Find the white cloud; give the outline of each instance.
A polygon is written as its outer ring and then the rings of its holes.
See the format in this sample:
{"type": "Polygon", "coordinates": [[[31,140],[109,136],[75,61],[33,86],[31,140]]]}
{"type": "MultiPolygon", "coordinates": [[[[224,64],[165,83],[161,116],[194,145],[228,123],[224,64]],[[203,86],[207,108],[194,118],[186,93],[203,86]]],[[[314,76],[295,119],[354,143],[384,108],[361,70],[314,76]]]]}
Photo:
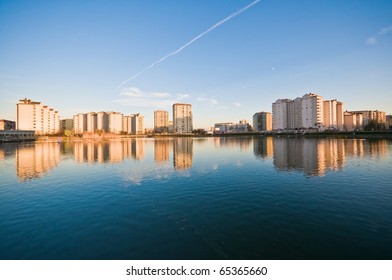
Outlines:
{"type": "Polygon", "coordinates": [[[376,38],[374,37],[370,37],[366,40],[366,44],[370,45],[374,45],[376,42],[376,38]]]}
{"type": "Polygon", "coordinates": [[[144,92],[138,88],[134,87],[124,88],[120,94],[120,98],[119,98],[114,102],[125,106],[142,107],[150,107],[160,109],[166,108],[170,108],[173,104],[189,97],[191,95],[178,93],[179,94],[173,94],[165,92],[144,92]]]}
{"type": "Polygon", "coordinates": [[[235,107],[242,107],[242,104],[238,102],[235,102],[233,103],[235,107]]]}
{"type": "Polygon", "coordinates": [[[215,99],[201,98],[197,98],[197,101],[203,103],[211,105],[217,105],[218,103],[219,102],[215,99]]]}
{"type": "Polygon", "coordinates": [[[390,32],[392,32],[392,24],[391,26],[385,27],[381,29],[378,33],[380,35],[384,35],[390,32]]]}
{"type": "Polygon", "coordinates": [[[392,32],[392,25],[390,26],[384,27],[379,30],[375,35],[368,38],[367,37],[366,44],[369,45],[375,45],[377,42],[378,37],[383,36],[387,34],[392,32]]]}

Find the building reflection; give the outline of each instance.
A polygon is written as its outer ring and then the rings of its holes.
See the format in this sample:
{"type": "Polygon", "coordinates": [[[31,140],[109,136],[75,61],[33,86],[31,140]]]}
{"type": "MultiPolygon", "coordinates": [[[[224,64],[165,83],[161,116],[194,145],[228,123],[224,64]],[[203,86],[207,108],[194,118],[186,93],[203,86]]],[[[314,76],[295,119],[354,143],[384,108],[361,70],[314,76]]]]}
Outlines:
{"type": "Polygon", "coordinates": [[[251,137],[214,137],[213,140],[215,147],[224,148],[222,147],[233,148],[237,148],[237,147],[242,151],[250,150],[249,149],[252,143],[253,138],[251,137]]]}
{"type": "Polygon", "coordinates": [[[175,138],[173,141],[173,161],[174,169],[177,170],[184,170],[189,168],[192,167],[193,153],[193,138],[189,137],[183,137],[179,138],[175,138]]]}
{"type": "Polygon", "coordinates": [[[32,145],[20,146],[16,151],[16,172],[18,179],[22,181],[26,181],[31,179],[43,177],[49,170],[55,167],[59,164],[60,160],[60,148],[58,142],[37,142],[32,145]]]}
{"type": "Polygon", "coordinates": [[[259,158],[269,158],[273,157],[274,150],[273,141],[273,137],[262,137],[260,138],[255,138],[253,139],[253,143],[254,155],[259,158]]]}
{"type": "Polygon", "coordinates": [[[131,140],[123,141],[120,140],[104,142],[100,141],[82,141],[73,143],[73,153],[75,161],[81,163],[118,163],[124,161],[124,159],[129,158],[137,160],[140,160],[144,158],[145,145],[145,141],[142,139],[129,139],[131,140]]]}
{"type": "Polygon", "coordinates": [[[388,144],[387,140],[368,141],[361,139],[322,139],[300,138],[289,138],[279,137],[273,139],[273,162],[276,169],[285,171],[296,170],[302,170],[306,175],[315,176],[323,176],[328,170],[336,171],[340,170],[345,166],[346,157],[380,157],[387,154],[388,144]]]}
{"type": "Polygon", "coordinates": [[[166,138],[160,139],[160,138],[154,140],[154,161],[158,164],[165,164],[169,162],[169,159],[170,149],[173,148],[172,139],[166,138]]]}
{"type": "MultiPolygon", "coordinates": [[[[337,139],[323,139],[276,137],[234,138],[230,139],[221,137],[211,138],[207,141],[196,140],[190,137],[154,139],[154,164],[169,164],[173,152],[173,168],[179,171],[191,168],[193,163],[193,147],[194,141],[201,141],[202,145],[212,143],[216,147],[225,147],[245,149],[253,144],[254,155],[258,158],[272,158],[274,167],[278,170],[283,171],[299,170],[310,176],[322,176],[328,172],[341,170],[345,166],[347,158],[379,158],[387,155],[390,147],[390,140],[337,139]]],[[[125,140],[95,141],[73,141],[60,143],[54,142],[38,142],[26,144],[9,143],[0,145],[0,160],[6,160],[11,157],[15,157],[17,177],[22,181],[39,178],[58,165],[61,160],[71,159],[78,163],[117,163],[122,162],[126,159],[142,160],[145,156],[146,139],[129,139],[125,140]]]]}

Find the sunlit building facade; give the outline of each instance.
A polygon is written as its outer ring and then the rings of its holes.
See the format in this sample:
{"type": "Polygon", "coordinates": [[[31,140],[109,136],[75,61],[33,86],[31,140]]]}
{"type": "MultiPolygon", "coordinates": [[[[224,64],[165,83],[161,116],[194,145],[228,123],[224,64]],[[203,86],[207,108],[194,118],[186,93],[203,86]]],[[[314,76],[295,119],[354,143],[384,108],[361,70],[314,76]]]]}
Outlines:
{"type": "Polygon", "coordinates": [[[123,130],[122,126],[123,124],[123,114],[119,112],[108,112],[108,132],[111,133],[116,134],[120,134],[123,130]]]}
{"type": "Polygon", "coordinates": [[[137,114],[135,114],[131,115],[132,125],[132,134],[139,135],[144,134],[144,116],[143,116],[139,113],[137,114]]]}
{"type": "Polygon", "coordinates": [[[193,129],[193,121],[192,108],[191,104],[187,104],[177,103],[173,105],[173,127],[174,133],[179,134],[183,134],[192,133],[193,129]]]}
{"type": "Polygon", "coordinates": [[[268,112],[258,112],[253,115],[253,130],[257,132],[266,131],[271,131],[272,129],[272,114],[268,112]]]}
{"type": "Polygon", "coordinates": [[[155,111],[154,112],[154,132],[159,133],[161,133],[168,132],[169,128],[169,112],[164,110],[157,110],[155,111]]]}
{"type": "Polygon", "coordinates": [[[272,129],[275,130],[281,130],[288,129],[289,109],[289,104],[293,102],[292,101],[291,99],[278,99],[277,101],[272,104],[272,129]]]}
{"type": "Polygon", "coordinates": [[[59,113],[53,109],[39,102],[32,101],[26,98],[19,101],[16,106],[17,114],[16,129],[21,130],[33,130],[38,135],[50,134],[54,134],[59,133],[60,129],[60,120],[59,113]]]}

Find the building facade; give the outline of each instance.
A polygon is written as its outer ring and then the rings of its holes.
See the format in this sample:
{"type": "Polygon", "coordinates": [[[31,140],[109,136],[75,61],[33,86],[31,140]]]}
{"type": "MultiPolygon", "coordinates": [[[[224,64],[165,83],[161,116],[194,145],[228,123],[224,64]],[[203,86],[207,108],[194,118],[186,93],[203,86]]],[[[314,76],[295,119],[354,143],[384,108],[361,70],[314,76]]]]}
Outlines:
{"type": "Polygon", "coordinates": [[[349,112],[345,112],[344,115],[344,127],[346,131],[362,130],[363,126],[363,115],[360,113],[349,112]]]}
{"type": "Polygon", "coordinates": [[[288,111],[289,104],[293,101],[290,99],[278,99],[277,101],[272,104],[272,112],[273,116],[272,121],[272,129],[275,130],[283,130],[288,128],[288,111]]]}
{"type": "Polygon", "coordinates": [[[297,98],[293,100],[289,99],[279,99],[272,104],[272,130],[286,130],[309,129],[317,129],[321,130],[328,129],[343,129],[344,120],[343,115],[343,103],[336,100],[330,100],[324,101],[322,96],[313,93],[309,93],[297,98]]]}
{"type": "Polygon", "coordinates": [[[157,133],[163,133],[168,132],[169,128],[169,112],[164,110],[157,110],[155,111],[154,112],[154,132],[157,133]]]}
{"type": "Polygon", "coordinates": [[[322,96],[312,93],[308,93],[310,94],[305,94],[302,98],[302,127],[306,129],[309,128],[321,128],[323,125],[324,114],[323,111],[323,100],[322,96]]]}
{"type": "Polygon", "coordinates": [[[386,128],[388,129],[392,129],[392,115],[386,115],[386,128]]]}
{"type": "Polygon", "coordinates": [[[64,119],[60,120],[60,132],[63,133],[66,131],[72,131],[73,127],[73,119],[64,119]]]}
{"type": "Polygon", "coordinates": [[[192,108],[191,104],[175,103],[177,104],[173,104],[173,132],[177,134],[185,134],[192,133],[193,129],[193,121],[192,108]]]}
{"type": "Polygon", "coordinates": [[[19,130],[33,130],[38,135],[50,134],[54,134],[59,133],[60,129],[60,120],[59,113],[53,109],[39,102],[32,101],[26,98],[19,101],[16,106],[17,111],[17,115],[16,128],[19,130]]]}
{"type": "Polygon", "coordinates": [[[16,122],[14,121],[1,119],[0,122],[0,130],[15,130],[16,128],[16,122]]]}
{"type": "Polygon", "coordinates": [[[253,130],[257,132],[266,131],[271,131],[272,129],[272,114],[268,112],[258,112],[253,115],[253,130]]]}
{"type": "Polygon", "coordinates": [[[349,111],[352,113],[358,114],[362,114],[363,120],[363,126],[364,126],[368,125],[371,121],[375,121],[376,125],[379,126],[384,126],[386,123],[386,113],[382,111],[374,110],[364,110],[360,111],[349,111]]]}
{"type": "Polygon", "coordinates": [[[108,130],[107,132],[116,134],[120,134],[123,130],[123,126],[122,128],[123,122],[123,114],[119,112],[109,112],[107,113],[108,117],[108,130]]]}
{"type": "Polygon", "coordinates": [[[132,125],[132,134],[134,134],[139,135],[144,134],[144,117],[139,113],[137,114],[135,114],[131,115],[132,125]]]}

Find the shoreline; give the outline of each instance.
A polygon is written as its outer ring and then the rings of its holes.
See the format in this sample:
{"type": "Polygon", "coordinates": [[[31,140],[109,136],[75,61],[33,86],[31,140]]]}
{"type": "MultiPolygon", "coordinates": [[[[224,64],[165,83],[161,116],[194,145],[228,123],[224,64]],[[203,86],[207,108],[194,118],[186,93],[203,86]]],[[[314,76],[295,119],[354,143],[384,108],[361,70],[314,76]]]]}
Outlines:
{"type": "Polygon", "coordinates": [[[363,131],[359,132],[309,132],[305,133],[289,132],[260,132],[238,133],[212,134],[185,134],[181,135],[177,134],[135,135],[116,135],[112,134],[108,135],[91,135],[82,137],[76,136],[38,136],[34,139],[26,140],[4,141],[0,141],[0,143],[21,143],[38,141],[39,142],[48,141],[52,142],[75,141],[101,141],[127,139],[154,138],[158,139],[161,138],[187,138],[192,137],[201,138],[224,137],[276,137],[299,138],[317,138],[321,139],[325,138],[344,139],[392,139],[392,131],[363,131]]]}

